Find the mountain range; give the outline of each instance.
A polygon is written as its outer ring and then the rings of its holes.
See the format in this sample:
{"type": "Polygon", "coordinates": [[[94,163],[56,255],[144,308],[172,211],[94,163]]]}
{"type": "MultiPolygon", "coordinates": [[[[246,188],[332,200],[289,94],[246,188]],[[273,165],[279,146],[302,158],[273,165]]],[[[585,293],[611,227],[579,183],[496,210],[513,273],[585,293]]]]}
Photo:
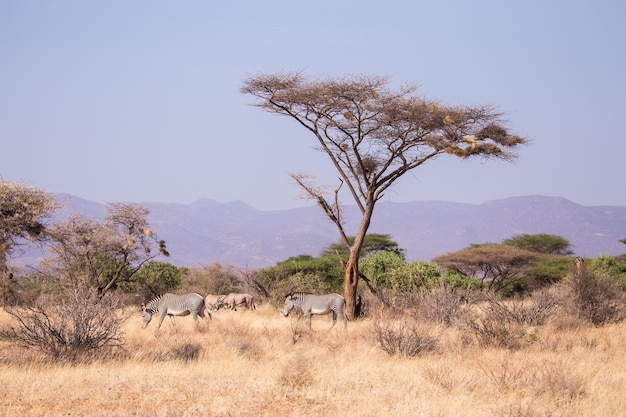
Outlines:
{"type": "MultiPolygon", "coordinates": [[[[419,201],[400,203],[378,202],[368,233],[387,234],[405,250],[408,261],[428,261],[438,255],[463,249],[471,244],[496,243],[516,235],[543,233],[561,236],[569,241],[576,255],[587,257],[626,254],[626,246],[620,240],[626,238],[626,206],[582,206],[564,198],[532,195],[488,201],[482,204],[472,204],[437,201],[419,201]]],[[[338,241],[338,232],[319,207],[313,206],[285,210],[261,211],[241,201],[222,203],[209,199],[201,199],[190,204],[149,202],[142,204],[150,210],[149,223],[160,239],[165,240],[171,256],[162,260],[179,266],[198,267],[216,262],[233,265],[242,268],[265,268],[293,256],[304,254],[316,256],[328,245],[338,241]]],[[[57,213],[55,220],[60,220],[70,213],[83,212],[87,217],[103,219],[106,205],[67,195],[58,195],[66,207],[57,213]]],[[[344,206],[345,229],[353,236],[356,232],[361,215],[356,206],[344,206]]]]}

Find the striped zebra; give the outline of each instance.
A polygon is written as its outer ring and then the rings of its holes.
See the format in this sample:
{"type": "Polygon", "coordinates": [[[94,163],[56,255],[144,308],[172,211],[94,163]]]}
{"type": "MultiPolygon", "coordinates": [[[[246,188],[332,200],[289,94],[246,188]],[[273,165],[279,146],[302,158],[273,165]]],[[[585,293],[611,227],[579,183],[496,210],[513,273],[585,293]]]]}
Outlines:
{"type": "Polygon", "coordinates": [[[337,315],[343,322],[345,328],[348,324],[344,313],[345,301],[344,297],[338,294],[315,295],[302,292],[291,293],[286,296],[283,312],[284,316],[288,316],[292,309],[296,307],[302,310],[307,317],[310,329],[311,323],[312,315],[324,315],[332,312],[332,321],[331,329],[335,326],[337,319],[337,315]]]}
{"type": "MultiPolygon", "coordinates": [[[[190,315],[197,324],[197,317],[205,318],[205,300],[203,296],[196,293],[192,293],[184,295],[178,295],[170,293],[166,293],[155,298],[146,305],[142,305],[142,329],[145,329],[151,320],[153,315],[159,313],[159,320],[157,330],[160,328],[165,316],[169,316],[173,325],[175,324],[174,320],[174,316],[185,316],[190,315]]],[[[209,312],[209,318],[211,317],[209,312]]]]}

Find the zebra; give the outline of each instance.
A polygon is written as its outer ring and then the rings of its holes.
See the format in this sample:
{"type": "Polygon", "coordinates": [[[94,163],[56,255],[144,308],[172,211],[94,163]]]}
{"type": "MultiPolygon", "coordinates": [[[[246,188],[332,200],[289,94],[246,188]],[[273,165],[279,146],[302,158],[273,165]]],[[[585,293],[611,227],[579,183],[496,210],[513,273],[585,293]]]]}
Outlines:
{"type": "MultiPolygon", "coordinates": [[[[146,328],[155,313],[159,312],[159,321],[156,331],[160,328],[165,316],[169,316],[173,325],[175,324],[174,320],[174,316],[185,316],[191,314],[193,319],[197,324],[197,317],[205,318],[205,301],[204,297],[196,293],[192,293],[184,295],[178,295],[170,293],[166,293],[155,298],[146,305],[142,305],[142,329],[146,328]]],[[[212,318],[209,311],[209,318],[212,318]]]]}
{"type": "Polygon", "coordinates": [[[347,321],[343,311],[345,306],[345,298],[338,294],[315,295],[302,292],[297,292],[286,295],[283,313],[286,317],[294,307],[301,309],[308,319],[309,329],[311,329],[312,314],[320,315],[324,315],[332,312],[332,321],[331,329],[336,325],[337,315],[343,322],[345,327],[347,327],[347,321]]]}
{"type": "Polygon", "coordinates": [[[224,301],[227,297],[224,295],[218,295],[208,294],[205,298],[205,305],[208,310],[219,310],[219,308],[223,306],[224,301]]]}
{"type": "Polygon", "coordinates": [[[237,306],[244,306],[248,309],[255,310],[256,308],[255,300],[253,296],[247,293],[231,293],[226,296],[226,298],[222,301],[221,305],[231,309],[235,311],[237,306]]]}

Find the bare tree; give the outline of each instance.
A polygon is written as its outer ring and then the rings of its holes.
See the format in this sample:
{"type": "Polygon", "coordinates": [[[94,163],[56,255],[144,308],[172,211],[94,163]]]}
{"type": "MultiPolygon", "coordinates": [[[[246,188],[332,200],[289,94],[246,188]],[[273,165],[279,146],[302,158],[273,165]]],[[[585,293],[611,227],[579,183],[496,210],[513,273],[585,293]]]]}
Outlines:
{"type": "Polygon", "coordinates": [[[53,277],[63,278],[72,288],[85,281],[97,290],[101,298],[121,280],[130,280],[143,264],[156,258],[159,254],[169,256],[163,240],[159,240],[149,225],[148,220],[149,211],[146,207],[132,203],[110,203],[107,208],[107,212],[104,223],[85,218],[82,214],[71,215],[66,220],[50,225],[49,232],[52,243],[49,249],[53,256],[45,265],[53,277]]]}
{"type": "Polygon", "coordinates": [[[340,176],[339,184],[331,198],[300,174],[290,175],[308,196],[317,202],[336,226],[342,241],[349,249],[349,258],[341,261],[345,269],[344,282],[344,293],[348,318],[353,319],[356,312],[359,256],[376,204],[393,184],[407,172],[438,156],[447,154],[463,158],[477,157],[511,160],[516,158],[515,149],[527,143],[527,139],[509,133],[503,123],[501,114],[489,106],[452,106],[417,96],[415,85],[406,85],[394,90],[388,88],[390,77],[362,75],[342,78],[314,79],[305,77],[301,72],[254,75],[244,80],[240,91],[256,98],[254,105],[268,112],[290,117],[314,135],[318,144],[317,150],[327,154],[340,176]],[[339,203],[339,192],[344,185],[363,215],[353,242],[349,238],[350,234],[345,230],[339,203]]]}

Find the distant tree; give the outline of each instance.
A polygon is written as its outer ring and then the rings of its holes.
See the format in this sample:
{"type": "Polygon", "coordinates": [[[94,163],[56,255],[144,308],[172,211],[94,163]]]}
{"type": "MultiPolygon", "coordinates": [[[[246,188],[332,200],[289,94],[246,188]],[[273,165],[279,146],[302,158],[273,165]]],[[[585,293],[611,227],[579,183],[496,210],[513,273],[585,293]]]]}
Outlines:
{"type": "Polygon", "coordinates": [[[570,242],[566,239],[559,236],[542,233],[543,234],[523,234],[517,235],[509,239],[505,239],[502,243],[507,245],[540,253],[551,255],[556,255],[567,256],[573,254],[570,242]]]}
{"type": "Polygon", "coordinates": [[[484,244],[482,245],[474,245],[456,252],[441,255],[433,259],[434,263],[444,268],[457,271],[468,277],[473,277],[481,281],[484,286],[490,290],[497,291],[520,283],[533,263],[546,256],[539,253],[502,244],[484,244]]]}
{"type": "Polygon", "coordinates": [[[201,268],[192,268],[186,276],[183,285],[186,292],[195,292],[219,295],[225,295],[231,292],[242,292],[245,284],[245,278],[241,270],[229,264],[223,264],[219,262],[214,262],[201,268]]]}
{"type": "Polygon", "coordinates": [[[465,159],[477,157],[513,160],[516,156],[514,150],[528,141],[524,138],[510,134],[503,124],[501,114],[489,106],[454,106],[416,96],[416,87],[411,85],[402,86],[395,91],[388,88],[389,77],[363,75],[343,78],[315,79],[306,78],[301,72],[253,75],[244,81],[240,91],[256,98],[256,106],[266,111],[292,118],[315,137],[321,151],[327,155],[340,177],[338,185],[330,201],[323,189],[310,183],[304,174],[291,175],[307,196],[317,202],[337,228],[342,242],[349,250],[348,259],[343,262],[344,276],[343,291],[346,301],[346,315],[353,320],[357,311],[357,289],[359,278],[359,261],[365,238],[370,225],[375,205],[404,174],[439,156],[448,154],[465,159]],[[344,228],[343,215],[339,201],[339,192],[344,185],[363,216],[353,241],[349,239],[350,234],[344,228]]]}
{"type": "MultiPolygon", "coordinates": [[[[404,258],[405,250],[399,248],[397,242],[391,240],[391,236],[387,234],[367,234],[364,239],[363,246],[361,252],[361,258],[379,252],[392,252],[398,254],[403,260],[404,258]]],[[[348,259],[349,255],[349,250],[343,242],[336,242],[324,248],[320,256],[335,256],[338,254],[344,259],[348,259]]],[[[351,236],[347,239],[352,245],[356,237],[355,236],[351,236]]]]}
{"type": "Polygon", "coordinates": [[[0,273],[6,273],[8,261],[14,251],[23,244],[29,241],[39,241],[45,238],[45,221],[51,217],[60,206],[53,195],[48,193],[41,189],[22,184],[7,182],[0,179],[0,273]]]}
{"type": "Polygon", "coordinates": [[[122,281],[130,281],[143,265],[159,255],[169,256],[163,240],[159,240],[149,225],[148,220],[149,211],[146,207],[132,203],[110,203],[107,208],[107,213],[103,223],[91,219],[87,219],[81,214],[73,214],[63,221],[50,225],[49,234],[51,240],[50,251],[53,256],[44,262],[45,268],[53,279],[59,279],[72,288],[83,282],[97,289],[101,297],[122,281]]]}

